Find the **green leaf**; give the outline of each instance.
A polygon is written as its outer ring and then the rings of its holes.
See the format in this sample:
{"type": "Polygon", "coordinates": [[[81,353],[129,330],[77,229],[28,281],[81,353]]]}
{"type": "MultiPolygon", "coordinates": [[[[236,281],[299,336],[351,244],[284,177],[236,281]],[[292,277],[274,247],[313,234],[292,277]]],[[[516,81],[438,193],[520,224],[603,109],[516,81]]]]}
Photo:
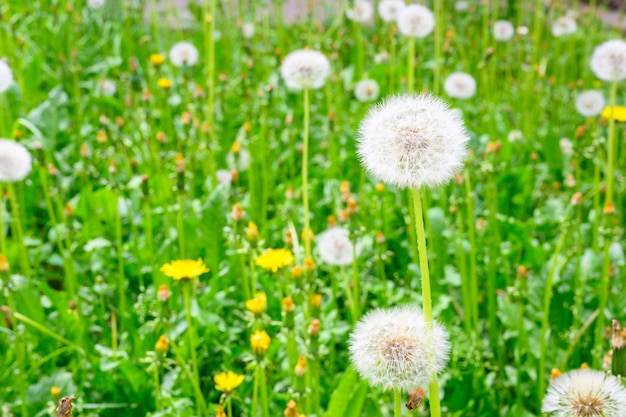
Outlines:
{"type": "Polygon", "coordinates": [[[354,369],[350,368],[345,372],[332,396],[327,410],[322,417],[345,417],[347,411],[351,401],[353,392],[355,391],[354,387],[357,382],[357,375],[354,369]]]}

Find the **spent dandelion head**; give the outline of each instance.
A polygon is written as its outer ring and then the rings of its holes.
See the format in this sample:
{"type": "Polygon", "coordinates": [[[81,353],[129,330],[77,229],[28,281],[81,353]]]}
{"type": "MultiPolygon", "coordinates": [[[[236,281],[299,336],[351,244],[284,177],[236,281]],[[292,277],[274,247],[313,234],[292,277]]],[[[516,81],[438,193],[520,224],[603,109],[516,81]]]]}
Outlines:
{"type": "Polygon", "coordinates": [[[511,22],[504,20],[499,20],[493,23],[493,36],[496,41],[508,41],[514,36],[515,32],[514,26],[511,22]]]}
{"type": "Polygon", "coordinates": [[[351,7],[346,10],[346,17],[350,20],[355,22],[362,23],[366,22],[372,18],[374,12],[372,4],[368,1],[364,0],[356,0],[351,7]]]}
{"type": "Polygon", "coordinates": [[[441,100],[427,94],[398,96],[390,98],[370,111],[360,125],[358,141],[358,154],[363,165],[377,180],[400,187],[436,186],[450,180],[461,166],[466,153],[466,145],[469,139],[463,121],[441,100]]]}
{"type": "Polygon", "coordinates": [[[188,42],[178,42],[170,49],[169,53],[169,57],[172,64],[178,67],[188,66],[192,66],[196,64],[199,58],[199,54],[197,48],[192,44],[188,42]]]}
{"type": "Polygon", "coordinates": [[[261,268],[275,272],[282,268],[293,264],[294,260],[294,256],[289,250],[285,249],[269,249],[257,257],[255,264],[261,268]]]}
{"type": "Polygon", "coordinates": [[[626,409],[626,389],[615,376],[587,368],[568,372],[552,380],[542,403],[542,412],[547,413],[552,416],[557,417],[623,417],[626,409]]]}
{"type": "Polygon", "coordinates": [[[378,5],[378,12],[382,20],[386,22],[391,22],[396,21],[400,13],[406,6],[405,0],[382,0],[378,5]]]}
{"type": "Polygon", "coordinates": [[[387,389],[392,388],[409,391],[416,386],[429,383],[444,367],[447,362],[450,349],[447,332],[437,323],[427,323],[419,309],[408,306],[376,310],[366,315],[356,326],[350,337],[350,350],[351,360],[360,375],[373,385],[387,389]]]}
{"type": "Polygon", "coordinates": [[[378,84],[375,80],[371,79],[366,79],[358,82],[355,87],[354,92],[356,98],[361,102],[370,102],[375,100],[378,98],[380,89],[378,84]]]}
{"type": "Polygon", "coordinates": [[[227,371],[218,374],[214,376],[215,389],[226,394],[229,394],[239,387],[244,380],[244,375],[240,375],[235,373],[231,371],[227,371]]]}
{"type": "Polygon", "coordinates": [[[626,42],[619,40],[609,40],[596,47],[592,55],[590,62],[590,66],[596,77],[604,81],[619,81],[626,78],[626,42]]]}
{"type": "Polygon", "coordinates": [[[317,51],[309,50],[297,50],[287,55],[283,61],[280,68],[280,73],[287,87],[295,90],[310,89],[317,89],[323,86],[330,72],[330,64],[326,56],[317,51]]]}
{"type": "Polygon", "coordinates": [[[13,74],[9,66],[4,60],[0,59],[0,94],[5,92],[10,88],[14,81],[13,74]]]}
{"type": "Polygon", "coordinates": [[[99,9],[105,6],[106,2],[106,0],[87,0],[87,6],[92,9],[99,9]]]}
{"type": "Polygon", "coordinates": [[[605,100],[604,96],[601,91],[593,90],[589,90],[581,92],[576,98],[575,106],[578,113],[585,117],[595,117],[601,113],[605,105],[605,100]]]}
{"type": "Polygon", "coordinates": [[[460,99],[467,99],[473,97],[476,91],[476,81],[470,74],[463,72],[454,72],[447,77],[444,83],[444,89],[449,97],[460,99]]]}
{"type": "Polygon", "coordinates": [[[574,34],[577,30],[578,27],[576,21],[572,17],[566,16],[561,16],[554,21],[552,25],[552,32],[553,36],[558,37],[574,34]]]}
{"type": "Polygon", "coordinates": [[[250,22],[244,22],[241,27],[242,36],[246,39],[250,39],[254,36],[255,30],[254,24],[250,22]]]}
{"type": "Polygon", "coordinates": [[[424,6],[416,4],[411,4],[402,9],[397,18],[398,29],[403,35],[418,38],[423,38],[431,34],[435,26],[435,17],[431,10],[424,6]]]}
{"type": "Polygon", "coordinates": [[[352,264],[354,257],[354,251],[358,257],[361,249],[360,245],[354,246],[350,239],[348,230],[338,227],[334,227],[321,233],[316,240],[318,252],[323,262],[330,265],[343,266],[352,264]]]}
{"type": "Polygon", "coordinates": [[[161,271],[167,276],[175,280],[187,280],[196,278],[205,273],[209,272],[209,270],[204,264],[202,260],[198,259],[197,261],[193,260],[179,260],[173,261],[162,266],[161,271]]]}
{"type": "Polygon", "coordinates": [[[30,152],[20,143],[7,139],[0,139],[0,182],[15,182],[23,180],[30,172],[32,168],[32,158],[30,152]]]}

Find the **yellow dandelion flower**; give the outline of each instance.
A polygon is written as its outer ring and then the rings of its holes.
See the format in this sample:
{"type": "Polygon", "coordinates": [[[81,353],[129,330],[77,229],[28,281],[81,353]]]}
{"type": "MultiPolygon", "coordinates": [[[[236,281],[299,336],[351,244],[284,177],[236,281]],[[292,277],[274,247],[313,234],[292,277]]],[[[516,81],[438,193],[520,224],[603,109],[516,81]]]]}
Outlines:
{"type": "Polygon", "coordinates": [[[162,335],[158,340],[155,345],[155,351],[159,353],[164,353],[168,351],[169,349],[170,343],[168,338],[164,335],[162,335]]]}
{"type": "Polygon", "coordinates": [[[244,376],[235,373],[230,371],[218,374],[214,376],[215,388],[217,390],[228,394],[235,390],[244,380],[244,376]]]}
{"type": "Polygon", "coordinates": [[[196,278],[203,274],[208,272],[209,270],[204,264],[202,260],[198,259],[197,261],[191,260],[176,260],[162,266],[161,271],[167,276],[175,280],[191,279],[196,278]]]}
{"type": "Polygon", "coordinates": [[[160,78],[159,80],[158,78],[157,84],[160,88],[167,89],[171,88],[173,84],[172,82],[173,81],[168,78],[160,78]]]}
{"type": "Polygon", "coordinates": [[[61,395],[61,389],[57,386],[52,386],[50,390],[50,393],[53,397],[57,397],[61,395]]]}
{"type": "Polygon", "coordinates": [[[164,63],[165,59],[164,55],[163,55],[159,53],[154,53],[156,54],[151,54],[149,58],[151,64],[155,66],[155,67],[159,67],[164,63]]]}
{"type": "Polygon", "coordinates": [[[606,106],[601,113],[601,117],[608,120],[612,116],[615,121],[622,122],[626,122],[626,106],[614,106],[612,109],[611,106],[606,106]]]}
{"type": "Polygon", "coordinates": [[[265,354],[269,348],[271,341],[270,336],[264,331],[256,331],[250,338],[251,347],[254,353],[260,356],[265,354]]]}
{"type": "Polygon", "coordinates": [[[5,255],[1,253],[0,254],[0,272],[4,272],[9,271],[10,265],[5,255]]]}
{"type": "Polygon", "coordinates": [[[266,306],[267,302],[267,298],[265,293],[261,292],[256,294],[254,298],[247,300],[245,304],[246,308],[251,312],[255,314],[261,314],[264,310],[266,306]]]}
{"type": "Polygon", "coordinates": [[[257,257],[256,261],[256,265],[273,272],[277,272],[281,268],[291,265],[294,261],[294,257],[292,253],[288,250],[284,249],[270,249],[265,252],[257,257]]]}

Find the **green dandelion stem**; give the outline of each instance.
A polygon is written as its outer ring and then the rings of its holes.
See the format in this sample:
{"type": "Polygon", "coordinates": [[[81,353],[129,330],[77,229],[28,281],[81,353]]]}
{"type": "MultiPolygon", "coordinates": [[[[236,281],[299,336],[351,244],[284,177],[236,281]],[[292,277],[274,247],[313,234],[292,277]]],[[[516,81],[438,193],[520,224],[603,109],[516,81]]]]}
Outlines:
{"type": "Polygon", "coordinates": [[[414,92],[414,86],[415,64],[415,38],[411,35],[408,40],[409,44],[408,45],[408,61],[407,84],[407,92],[410,93],[414,92]]]}
{"type": "Polygon", "coordinates": [[[21,216],[20,214],[19,207],[13,183],[9,182],[7,186],[9,196],[9,200],[11,205],[15,237],[20,250],[20,259],[22,271],[27,278],[30,278],[31,272],[27,249],[24,240],[24,234],[21,216]]]}
{"type": "Polygon", "coordinates": [[[394,417],[401,417],[402,411],[402,401],[401,396],[402,394],[399,388],[394,388],[394,417]]]}
{"type": "Polygon", "coordinates": [[[304,238],[303,236],[306,257],[311,257],[311,243],[309,234],[311,230],[310,224],[309,209],[308,186],[308,177],[309,131],[310,116],[309,89],[304,89],[304,115],[303,138],[302,183],[303,219],[304,217],[304,238]]]}
{"type": "MultiPolygon", "coordinates": [[[[199,395],[197,392],[197,396],[202,397],[202,395],[199,387],[200,383],[197,358],[196,353],[196,346],[194,330],[191,314],[191,294],[193,282],[187,278],[183,284],[183,292],[186,318],[188,325],[187,333],[188,337],[189,349],[191,360],[194,384],[198,386],[199,395]]],[[[200,398],[197,398],[197,407],[201,407],[201,402],[200,398]]]]}

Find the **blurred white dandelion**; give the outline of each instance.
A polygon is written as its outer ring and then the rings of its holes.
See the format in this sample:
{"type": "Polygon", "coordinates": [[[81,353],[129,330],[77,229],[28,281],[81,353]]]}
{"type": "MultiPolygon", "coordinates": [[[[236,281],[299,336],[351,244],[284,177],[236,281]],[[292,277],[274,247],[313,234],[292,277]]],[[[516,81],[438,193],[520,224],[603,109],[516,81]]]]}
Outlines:
{"type": "Polygon", "coordinates": [[[388,22],[396,21],[398,17],[400,12],[407,6],[404,0],[382,0],[378,5],[378,12],[380,16],[383,21],[388,22]]]}
{"type": "Polygon", "coordinates": [[[246,149],[240,149],[237,154],[230,152],[227,154],[226,158],[228,166],[238,171],[247,171],[250,167],[251,161],[251,157],[250,152],[246,149]]]}
{"type": "Polygon", "coordinates": [[[498,41],[507,41],[511,39],[515,33],[514,25],[511,22],[503,20],[499,20],[494,23],[493,28],[493,34],[494,38],[498,41]]]}
{"type": "Polygon", "coordinates": [[[577,30],[577,25],[576,21],[572,18],[567,16],[561,16],[554,21],[552,25],[552,32],[553,36],[558,37],[574,34],[577,30]]]}
{"type": "Polygon", "coordinates": [[[355,252],[357,257],[361,251],[361,246],[357,243],[355,246],[350,239],[348,230],[340,227],[333,227],[323,232],[316,237],[316,241],[317,247],[320,257],[324,263],[337,266],[344,266],[353,264],[355,252]]]}
{"type": "Polygon", "coordinates": [[[0,139],[0,182],[14,182],[23,180],[30,172],[32,168],[32,158],[30,152],[20,143],[7,139],[0,139]]]}
{"type": "Polygon", "coordinates": [[[588,90],[580,93],[577,97],[575,103],[576,110],[583,116],[588,117],[595,117],[601,113],[605,105],[605,100],[604,96],[601,91],[593,90],[588,90]]]}
{"type": "Polygon", "coordinates": [[[562,153],[566,156],[571,156],[573,153],[573,143],[567,138],[561,138],[559,142],[559,145],[562,153]]]}
{"type": "Polygon", "coordinates": [[[512,143],[521,141],[523,138],[523,133],[519,130],[515,129],[510,131],[507,136],[507,139],[512,143]]]}
{"type": "Polygon", "coordinates": [[[317,89],[323,86],[330,72],[330,64],[325,55],[317,51],[309,50],[297,50],[287,55],[283,61],[280,68],[280,72],[288,88],[299,90],[304,89],[317,89]]]}
{"type": "Polygon", "coordinates": [[[98,82],[98,86],[100,91],[102,95],[109,97],[114,96],[117,91],[117,87],[115,82],[109,79],[100,79],[98,82]]]}
{"type": "Polygon", "coordinates": [[[241,27],[242,36],[246,39],[250,39],[254,36],[255,30],[254,24],[250,22],[244,22],[241,27]]]}
{"type": "Polygon", "coordinates": [[[462,0],[458,0],[457,2],[456,0],[454,7],[455,11],[460,12],[464,12],[469,10],[469,5],[468,1],[462,0]]]}
{"type": "Polygon", "coordinates": [[[547,413],[555,417],[624,417],[626,408],[626,388],[622,386],[618,378],[600,371],[589,369],[581,369],[568,372],[553,380],[548,388],[542,404],[542,412],[547,413]]]}
{"type": "Polygon", "coordinates": [[[354,92],[355,96],[359,101],[364,102],[369,102],[373,101],[377,99],[379,95],[379,85],[375,80],[371,79],[366,79],[358,82],[355,87],[354,92]]]}
{"type": "Polygon", "coordinates": [[[0,93],[6,92],[14,82],[13,75],[12,71],[8,65],[4,60],[0,59],[0,93]]]}
{"type": "Polygon", "coordinates": [[[192,66],[196,64],[199,57],[199,53],[196,47],[192,44],[188,42],[178,42],[170,49],[169,53],[169,57],[172,64],[178,67],[187,66],[192,66]]]}
{"type": "Polygon", "coordinates": [[[99,9],[105,6],[106,0],[87,0],[87,6],[92,9],[99,9]]]}
{"type": "Polygon", "coordinates": [[[429,383],[445,366],[449,357],[449,336],[443,327],[436,322],[427,323],[420,309],[408,306],[403,306],[385,310],[381,309],[370,312],[357,324],[350,337],[350,349],[351,360],[359,374],[373,385],[388,389],[392,388],[408,391],[420,385],[429,383]]]}
{"type": "Polygon", "coordinates": [[[591,58],[590,65],[597,78],[606,81],[618,81],[626,78],[626,42],[619,40],[610,40],[596,47],[591,58]]]}
{"type": "Polygon", "coordinates": [[[449,97],[460,99],[467,99],[472,97],[476,91],[476,81],[471,75],[463,72],[454,72],[448,76],[444,84],[444,89],[449,97]]]}
{"type": "Polygon", "coordinates": [[[399,31],[404,35],[419,38],[427,37],[434,29],[435,25],[435,18],[431,10],[424,6],[415,4],[411,4],[402,9],[402,12],[398,16],[397,22],[399,31]]]}
{"type": "Polygon", "coordinates": [[[461,167],[466,153],[466,145],[469,140],[463,121],[445,102],[429,94],[396,96],[389,99],[371,109],[360,125],[358,139],[358,154],[365,169],[380,181],[401,187],[419,187],[423,185],[432,187],[450,180],[461,167]]]}
{"type": "Polygon", "coordinates": [[[351,7],[346,10],[346,17],[350,20],[360,23],[368,22],[372,17],[374,12],[372,4],[367,1],[363,0],[356,0],[351,7]]]}
{"type": "Polygon", "coordinates": [[[231,171],[223,169],[219,169],[221,170],[217,170],[216,175],[217,180],[219,185],[221,185],[226,188],[230,187],[232,180],[232,176],[231,171]]]}

